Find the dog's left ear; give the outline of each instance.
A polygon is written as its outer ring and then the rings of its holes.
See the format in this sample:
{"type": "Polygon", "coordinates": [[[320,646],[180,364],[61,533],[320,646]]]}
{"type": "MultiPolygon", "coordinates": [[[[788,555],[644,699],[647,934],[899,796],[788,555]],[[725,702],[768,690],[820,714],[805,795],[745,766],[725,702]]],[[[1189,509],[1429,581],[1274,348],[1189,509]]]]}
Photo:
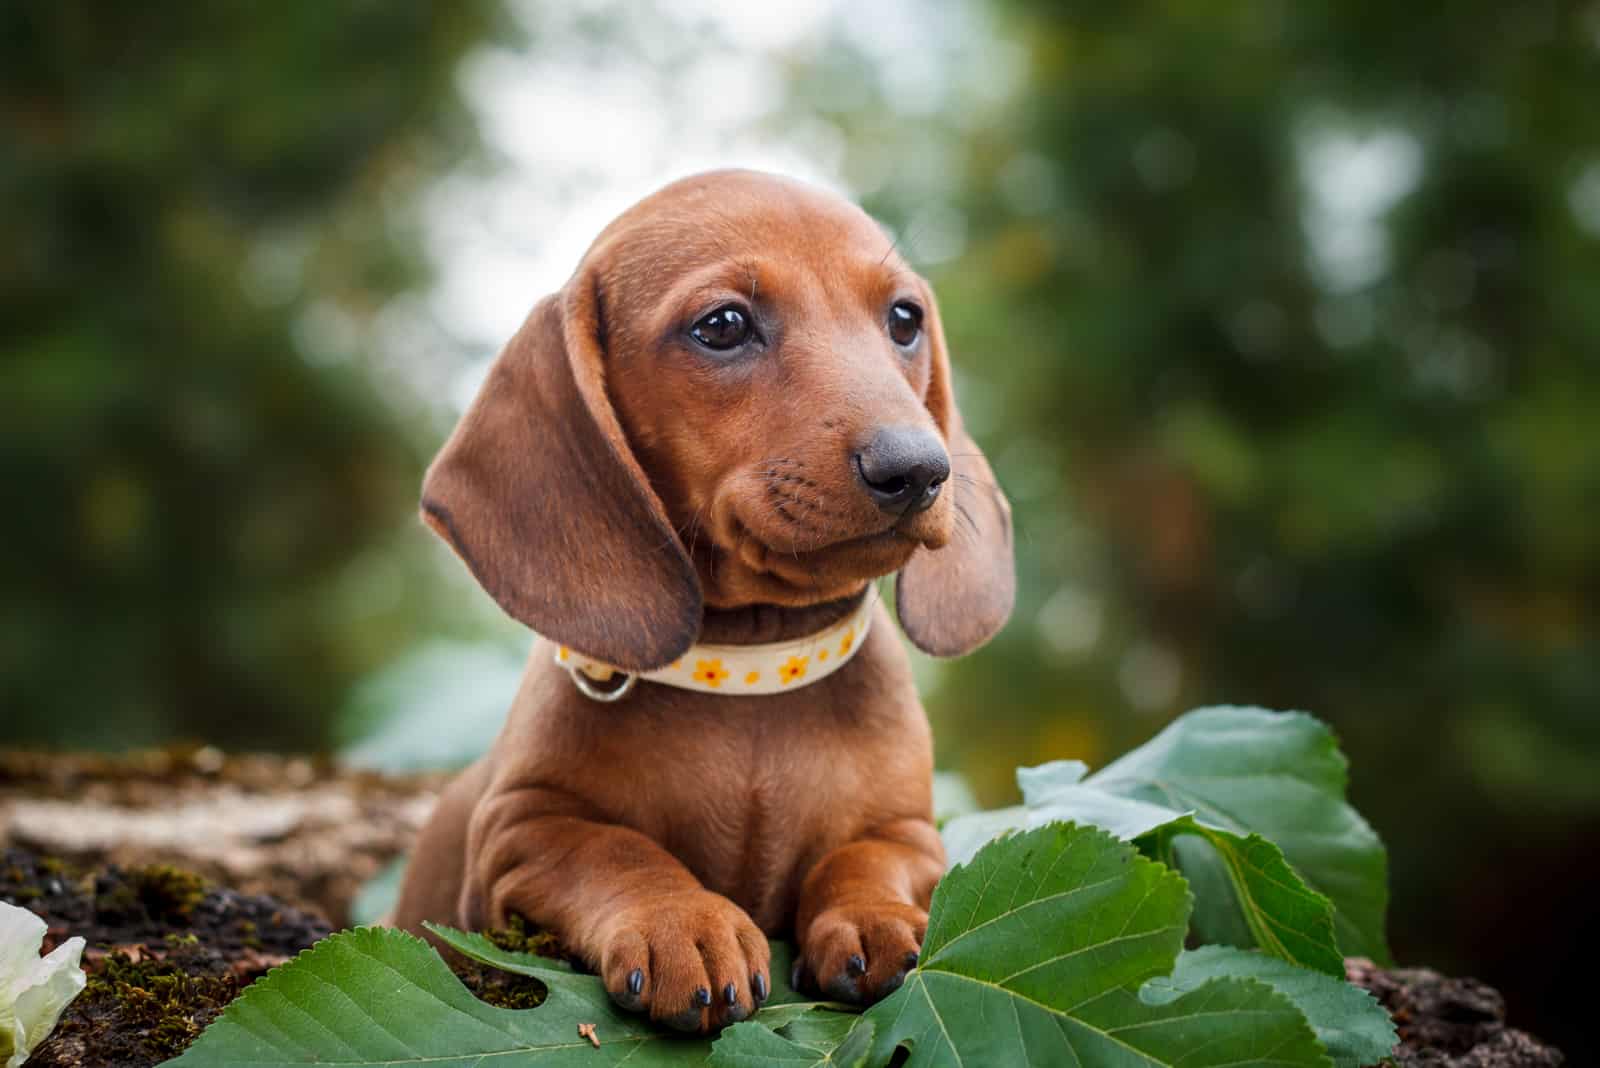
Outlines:
{"type": "Polygon", "coordinates": [[[953,470],[945,491],[953,494],[956,513],[950,541],[939,550],[918,549],[900,573],[896,584],[897,613],[905,633],[920,650],[941,657],[964,655],[989,640],[1007,621],[1015,600],[1015,576],[1010,505],[1000,489],[986,459],[965,430],[955,402],[949,356],[936,306],[929,306],[928,329],[933,364],[926,404],[945,438],[953,470]]]}

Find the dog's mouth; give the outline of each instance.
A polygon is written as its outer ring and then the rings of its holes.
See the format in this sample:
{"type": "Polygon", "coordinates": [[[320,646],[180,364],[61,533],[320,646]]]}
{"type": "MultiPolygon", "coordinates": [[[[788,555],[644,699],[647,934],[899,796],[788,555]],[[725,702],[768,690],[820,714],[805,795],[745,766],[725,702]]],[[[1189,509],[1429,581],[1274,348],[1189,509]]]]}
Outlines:
{"type": "Polygon", "coordinates": [[[924,542],[897,526],[863,534],[856,534],[812,544],[775,544],[736,519],[732,536],[722,548],[754,573],[776,579],[798,591],[821,591],[879,577],[899,570],[924,542]]]}
{"type": "Polygon", "coordinates": [[[816,485],[800,470],[775,483],[770,469],[728,482],[714,494],[702,522],[693,524],[685,542],[709,588],[738,589],[742,597],[751,587],[735,578],[737,571],[754,578],[756,587],[785,602],[806,603],[831,597],[904,567],[916,551],[942,548],[951,535],[950,505],[941,499],[933,507],[891,514],[860,494],[857,486],[816,485]]]}

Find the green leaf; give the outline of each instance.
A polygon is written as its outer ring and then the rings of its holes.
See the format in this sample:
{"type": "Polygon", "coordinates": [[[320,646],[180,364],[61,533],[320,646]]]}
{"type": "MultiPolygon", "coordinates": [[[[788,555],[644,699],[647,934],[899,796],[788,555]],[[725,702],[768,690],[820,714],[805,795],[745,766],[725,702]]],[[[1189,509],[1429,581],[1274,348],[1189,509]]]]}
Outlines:
{"type": "MultiPolygon", "coordinates": [[[[1238,836],[1156,804],[1123,798],[1091,786],[1062,781],[1045,768],[1018,770],[1029,807],[1024,810],[1026,823],[1035,827],[1051,821],[1093,824],[1125,840],[1135,841],[1151,858],[1172,862],[1191,878],[1197,903],[1193,926],[1203,940],[1247,947],[1258,946],[1284,959],[1338,976],[1343,975],[1343,958],[1336,943],[1332,902],[1308,887],[1287,864],[1279,848],[1257,835],[1238,836]],[[1189,836],[1202,840],[1201,851],[1190,847],[1189,836]]],[[[947,830],[947,839],[968,850],[1004,829],[1014,810],[984,815],[996,819],[971,818],[947,830]]]]}
{"type": "MultiPolygon", "coordinates": [[[[1230,944],[1259,947],[1274,956],[1339,978],[1344,976],[1343,958],[1335,937],[1333,907],[1328,898],[1309,888],[1289,865],[1278,846],[1257,834],[1243,836],[1209,826],[1186,814],[1146,834],[1139,841],[1152,855],[1165,856],[1174,837],[1193,834],[1205,840],[1221,862],[1231,890],[1231,902],[1212,897],[1206,911],[1217,915],[1225,911],[1242,919],[1250,941],[1225,938],[1230,944]]],[[[1201,928],[1222,926],[1213,915],[1198,920],[1201,928]]]]}
{"type": "Polygon", "coordinates": [[[248,987],[173,1065],[177,1068],[268,1068],[291,1065],[396,1066],[428,1064],[429,1068],[467,1068],[490,1056],[500,1066],[614,1065],[626,1060],[634,1067],[702,1065],[710,1053],[710,1042],[657,1032],[645,1018],[615,1010],[597,978],[577,975],[555,963],[518,969],[543,981],[549,992],[544,1005],[528,1010],[505,1009],[480,1002],[458,980],[431,946],[414,936],[391,929],[359,928],[333,935],[248,987]],[[594,1023],[602,1046],[597,1051],[575,1031],[578,1023],[594,1023]]]}
{"type": "Polygon", "coordinates": [[[1301,1012],[1282,994],[1250,978],[1213,979],[1159,1004],[1140,999],[1138,991],[1148,980],[1172,972],[1188,927],[1190,900],[1183,878],[1097,828],[1056,824],[992,841],[968,864],[952,870],[935,890],[921,962],[898,992],[868,1011],[861,1026],[874,1026],[872,1064],[884,1064],[897,1046],[910,1047],[909,1066],[1068,1064],[1090,1067],[1182,1064],[1187,1068],[1227,1065],[1326,1066],[1330,1063],[1301,1012]]]}
{"type": "Polygon", "coordinates": [[[1275,844],[1304,882],[1333,902],[1336,940],[1342,953],[1388,961],[1385,926],[1388,893],[1386,852],[1376,834],[1345,800],[1348,767],[1329,728],[1307,714],[1251,708],[1211,707],[1184,714],[1151,740],[1085,780],[1085,784],[1119,796],[1193,813],[1198,823],[1246,838],[1255,833],[1275,844]]]}
{"type": "Polygon", "coordinates": [[[826,1066],[857,1068],[867,1063],[873,1031],[872,1023],[850,1014],[818,1011],[809,1013],[775,1032],[755,1022],[744,1022],[727,1029],[716,1041],[708,1064],[714,1068],[820,1068],[826,1066]]]}
{"type": "Polygon", "coordinates": [[[1141,845],[1152,856],[1177,864],[1190,879],[1197,901],[1192,928],[1203,941],[1258,947],[1290,961],[1342,977],[1344,954],[1362,952],[1385,960],[1383,917],[1387,899],[1386,857],[1377,836],[1344,801],[1344,762],[1326,728],[1305,714],[1216,707],[1188,713],[1142,747],[1085,780],[1082,763],[1064,760],[1017,772],[1026,807],[963,817],[944,827],[946,846],[954,860],[969,858],[982,842],[1008,829],[1061,821],[1093,824],[1141,845]]]}
{"type": "MultiPolygon", "coordinates": [[[[567,975],[574,974],[567,964],[528,954],[502,949],[483,935],[429,923],[429,930],[453,949],[472,959],[509,972],[539,979],[548,985],[548,975],[553,969],[567,975]]],[[[794,950],[785,942],[769,941],[771,957],[769,999],[754,1019],[768,1028],[783,1027],[813,1009],[828,1009],[854,1014],[856,1009],[839,1003],[812,1001],[787,984],[794,950]]],[[[600,980],[591,976],[582,976],[584,980],[609,999],[600,980]]],[[[642,1019],[625,1013],[628,1019],[642,1019]]]]}
{"type": "Polygon", "coordinates": [[[1246,977],[1265,982],[1290,999],[1302,1011],[1337,1068],[1355,1068],[1375,1064],[1390,1055],[1398,1039],[1390,1014],[1365,990],[1352,985],[1256,952],[1226,947],[1210,946],[1181,954],[1172,976],[1153,979],[1141,991],[1141,999],[1151,1003],[1166,1002],[1219,977],[1246,977]]]}
{"type": "MultiPolygon", "coordinates": [[[[769,941],[771,954],[770,998],[754,1019],[727,1028],[713,1044],[707,1064],[729,1068],[760,1068],[766,1066],[857,1065],[866,1052],[868,1039],[862,1036],[841,1047],[859,1017],[854,1007],[810,1000],[787,984],[794,950],[787,942],[769,941]]],[[[541,958],[502,949],[481,935],[430,924],[430,929],[454,949],[481,962],[519,974],[541,978],[546,963],[541,958]]]]}

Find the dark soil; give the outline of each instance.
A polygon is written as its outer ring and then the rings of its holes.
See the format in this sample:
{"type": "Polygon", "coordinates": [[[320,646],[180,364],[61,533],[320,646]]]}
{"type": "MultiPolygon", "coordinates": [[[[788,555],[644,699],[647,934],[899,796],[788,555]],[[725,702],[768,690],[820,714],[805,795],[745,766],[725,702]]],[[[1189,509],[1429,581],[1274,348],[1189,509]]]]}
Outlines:
{"type": "Polygon", "coordinates": [[[82,935],[90,947],[115,947],[141,943],[159,945],[173,935],[192,936],[208,949],[233,958],[250,952],[266,958],[286,959],[332,931],[325,919],[262,896],[247,895],[210,885],[198,875],[165,864],[123,869],[114,866],[95,872],[58,859],[42,858],[26,850],[12,849],[0,853],[0,900],[27,907],[46,920],[54,943],[71,935],[82,935]]]}
{"type": "MultiPolygon", "coordinates": [[[[142,1068],[159,1064],[183,1051],[244,987],[332,931],[325,919],[261,895],[248,895],[211,885],[195,874],[166,865],[93,871],[17,849],[0,852],[0,900],[32,909],[48,923],[45,953],[73,934],[86,938],[84,965],[89,978],[83,993],[68,1007],[54,1033],[28,1060],[29,1068],[142,1068]]],[[[513,1008],[533,1008],[543,1001],[544,987],[535,979],[512,975],[457,958],[450,963],[467,987],[487,1002],[513,1008]]],[[[555,956],[559,950],[553,938],[519,924],[489,935],[504,948],[555,956]]]]}
{"type": "Polygon", "coordinates": [[[51,1037],[32,1056],[27,1064],[41,1068],[155,1065],[181,1052],[245,985],[332,931],[326,920],[267,898],[214,887],[195,874],[168,865],[92,870],[18,849],[0,852],[0,900],[31,909],[47,922],[45,953],[69,936],[82,935],[87,944],[83,962],[90,978],[83,993],[71,1003],[51,1037]]]}
{"type": "Polygon", "coordinates": [[[1556,1068],[1564,1063],[1563,1054],[1522,1032],[1506,1026],[1504,1000],[1497,991],[1474,979],[1446,977],[1427,969],[1381,969],[1368,960],[1354,957],[1345,963],[1350,981],[1369,990],[1389,1010],[1402,1040],[1391,1058],[1398,1068],[1556,1068]]]}

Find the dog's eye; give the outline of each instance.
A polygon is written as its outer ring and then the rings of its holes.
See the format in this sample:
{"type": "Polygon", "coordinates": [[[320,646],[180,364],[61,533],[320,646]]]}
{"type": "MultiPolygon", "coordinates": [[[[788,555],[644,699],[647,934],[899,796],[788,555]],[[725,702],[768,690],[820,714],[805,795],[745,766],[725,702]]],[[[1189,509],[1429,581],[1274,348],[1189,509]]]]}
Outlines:
{"type": "Polygon", "coordinates": [[[922,333],[923,310],[915,304],[902,301],[893,305],[890,310],[888,320],[888,331],[893,342],[904,349],[914,346],[922,333]]]}
{"type": "Polygon", "coordinates": [[[702,317],[693,324],[689,333],[696,341],[707,348],[718,351],[730,350],[743,344],[751,337],[752,327],[749,315],[738,307],[730,305],[718,309],[702,317]]]}

